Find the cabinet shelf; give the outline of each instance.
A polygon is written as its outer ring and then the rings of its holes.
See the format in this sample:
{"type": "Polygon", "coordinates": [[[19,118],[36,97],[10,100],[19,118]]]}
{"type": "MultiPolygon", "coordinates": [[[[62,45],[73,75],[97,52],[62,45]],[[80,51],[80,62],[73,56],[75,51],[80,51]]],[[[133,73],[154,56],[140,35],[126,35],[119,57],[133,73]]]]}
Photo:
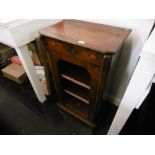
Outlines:
{"type": "Polygon", "coordinates": [[[80,115],[81,118],[86,119],[88,115],[88,105],[86,104],[82,104],[84,103],[79,100],[73,97],[66,94],[65,97],[64,102],[62,103],[58,103],[59,107],[60,107],[66,111],[67,111],[75,115],[79,115],[78,116],[80,115]]]}
{"type": "Polygon", "coordinates": [[[69,75],[69,73],[66,74],[62,73],[61,75],[63,78],[73,82],[89,90],[90,90],[90,86],[87,84],[85,84],[86,82],[85,83],[81,81],[83,80],[79,78],[72,74],[69,75]]]}
{"type": "Polygon", "coordinates": [[[61,62],[61,65],[60,65],[62,69],[61,70],[61,77],[72,82],[85,88],[89,90],[91,89],[90,84],[90,76],[88,72],[83,68],[79,66],[72,64],[71,64],[67,62],[61,62]]]}
{"type": "Polygon", "coordinates": [[[86,89],[80,86],[66,80],[63,80],[64,90],[64,92],[70,95],[83,102],[87,104],[89,104],[89,92],[90,94],[89,90],[86,89]]]}

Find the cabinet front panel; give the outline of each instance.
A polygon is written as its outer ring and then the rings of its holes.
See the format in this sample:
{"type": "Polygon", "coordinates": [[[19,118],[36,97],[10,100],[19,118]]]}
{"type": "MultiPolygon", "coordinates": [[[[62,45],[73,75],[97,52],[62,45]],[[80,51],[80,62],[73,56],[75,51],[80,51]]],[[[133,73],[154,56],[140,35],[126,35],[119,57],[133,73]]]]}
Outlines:
{"type": "Polygon", "coordinates": [[[99,53],[92,50],[88,49],[82,47],[67,43],[53,39],[49,38],[48,40],[47,38],[48,50],[50,52],[54,52],[56,56],[57,55],[61,55],[63,58],[64,59],[71,59],[75,58],[76,59],[83,60],[84,62],[88,62],[98,65],[100,65],[102,60],[102,54],[99,53]]]}

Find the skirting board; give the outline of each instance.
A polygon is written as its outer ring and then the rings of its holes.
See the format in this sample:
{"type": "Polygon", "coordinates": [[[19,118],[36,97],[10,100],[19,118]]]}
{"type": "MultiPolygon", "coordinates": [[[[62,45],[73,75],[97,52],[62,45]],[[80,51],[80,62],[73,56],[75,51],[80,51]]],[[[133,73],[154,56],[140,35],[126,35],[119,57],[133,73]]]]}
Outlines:
{"type": "Polygon", "coordinates": [[[104,94],[103,97],[104,99],[117,106],[119,106],[119,105],[121,101],[121,99],[113,96],[109,94],[104,94]]]}

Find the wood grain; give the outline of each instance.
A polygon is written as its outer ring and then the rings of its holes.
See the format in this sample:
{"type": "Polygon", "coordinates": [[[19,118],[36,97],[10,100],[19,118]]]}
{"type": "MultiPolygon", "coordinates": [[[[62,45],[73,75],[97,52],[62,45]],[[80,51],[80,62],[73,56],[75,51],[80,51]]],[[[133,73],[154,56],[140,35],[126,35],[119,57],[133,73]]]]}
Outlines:
{"type": "Polygon", "coordinates": [[[97,120],[100,108],[102,97],[106,83],[107,78],[112,56],[118,51],[131,31],[132,30],[105,25],[86,22],[75,20],[65,20],[59,23],[40,31],[47,52],[50,56],[50,60],[51,68],[56,89],[59,100],[58,106],[65,111],[72,115],[76,117],[90,126],[95,127],[96,120],[97,120]]]}
{"type": "Polygon", "coordinates": [[[51,26],[47,28],[40,31],[40,34],[45,36],[74,44],[88,48],[93,49],[99,52],[113,54],[120,48],[124,41],[130,33],[131,31],[130,29],[122,28],[106,25],[94,23],[87,22],[76,20],[65,20],[61,22],[51,26]],[[83,44],[79,43],[79,41],[84,41],[85,43],[83,44]]]}

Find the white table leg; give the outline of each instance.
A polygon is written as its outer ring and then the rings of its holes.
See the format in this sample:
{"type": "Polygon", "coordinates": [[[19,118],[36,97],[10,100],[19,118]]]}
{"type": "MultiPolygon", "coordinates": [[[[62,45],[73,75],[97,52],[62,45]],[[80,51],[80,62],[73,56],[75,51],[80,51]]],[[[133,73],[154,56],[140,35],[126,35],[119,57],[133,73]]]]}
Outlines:
{"type": "Polygon", "coordinates": [[[37,76],[32,60],[30,56],[29,51],[27,47],[27,45],[23,46],[18,48],[16,48],[16,51],[21,61],[27,75],[30,81],[36,95],[38,99],[42,104],[46,99],[45,95],[42,89],[41,88],[38,77],[37,76]]]}
{"type": "Polygon", "coordinates": [[[111,126],[108,132],[108,134],[114,135],[115,134],[119,134],[119,133],[129,117],[135,107],[139,101],[145,90],[151,81],[154,75],[155,71],[155,62],[153,61],[147,60],[149,59],[140,58],[140,59],[135,70],[130,82],[128,86],[124,96],[122,100],[115,116],[111,126]]]}

